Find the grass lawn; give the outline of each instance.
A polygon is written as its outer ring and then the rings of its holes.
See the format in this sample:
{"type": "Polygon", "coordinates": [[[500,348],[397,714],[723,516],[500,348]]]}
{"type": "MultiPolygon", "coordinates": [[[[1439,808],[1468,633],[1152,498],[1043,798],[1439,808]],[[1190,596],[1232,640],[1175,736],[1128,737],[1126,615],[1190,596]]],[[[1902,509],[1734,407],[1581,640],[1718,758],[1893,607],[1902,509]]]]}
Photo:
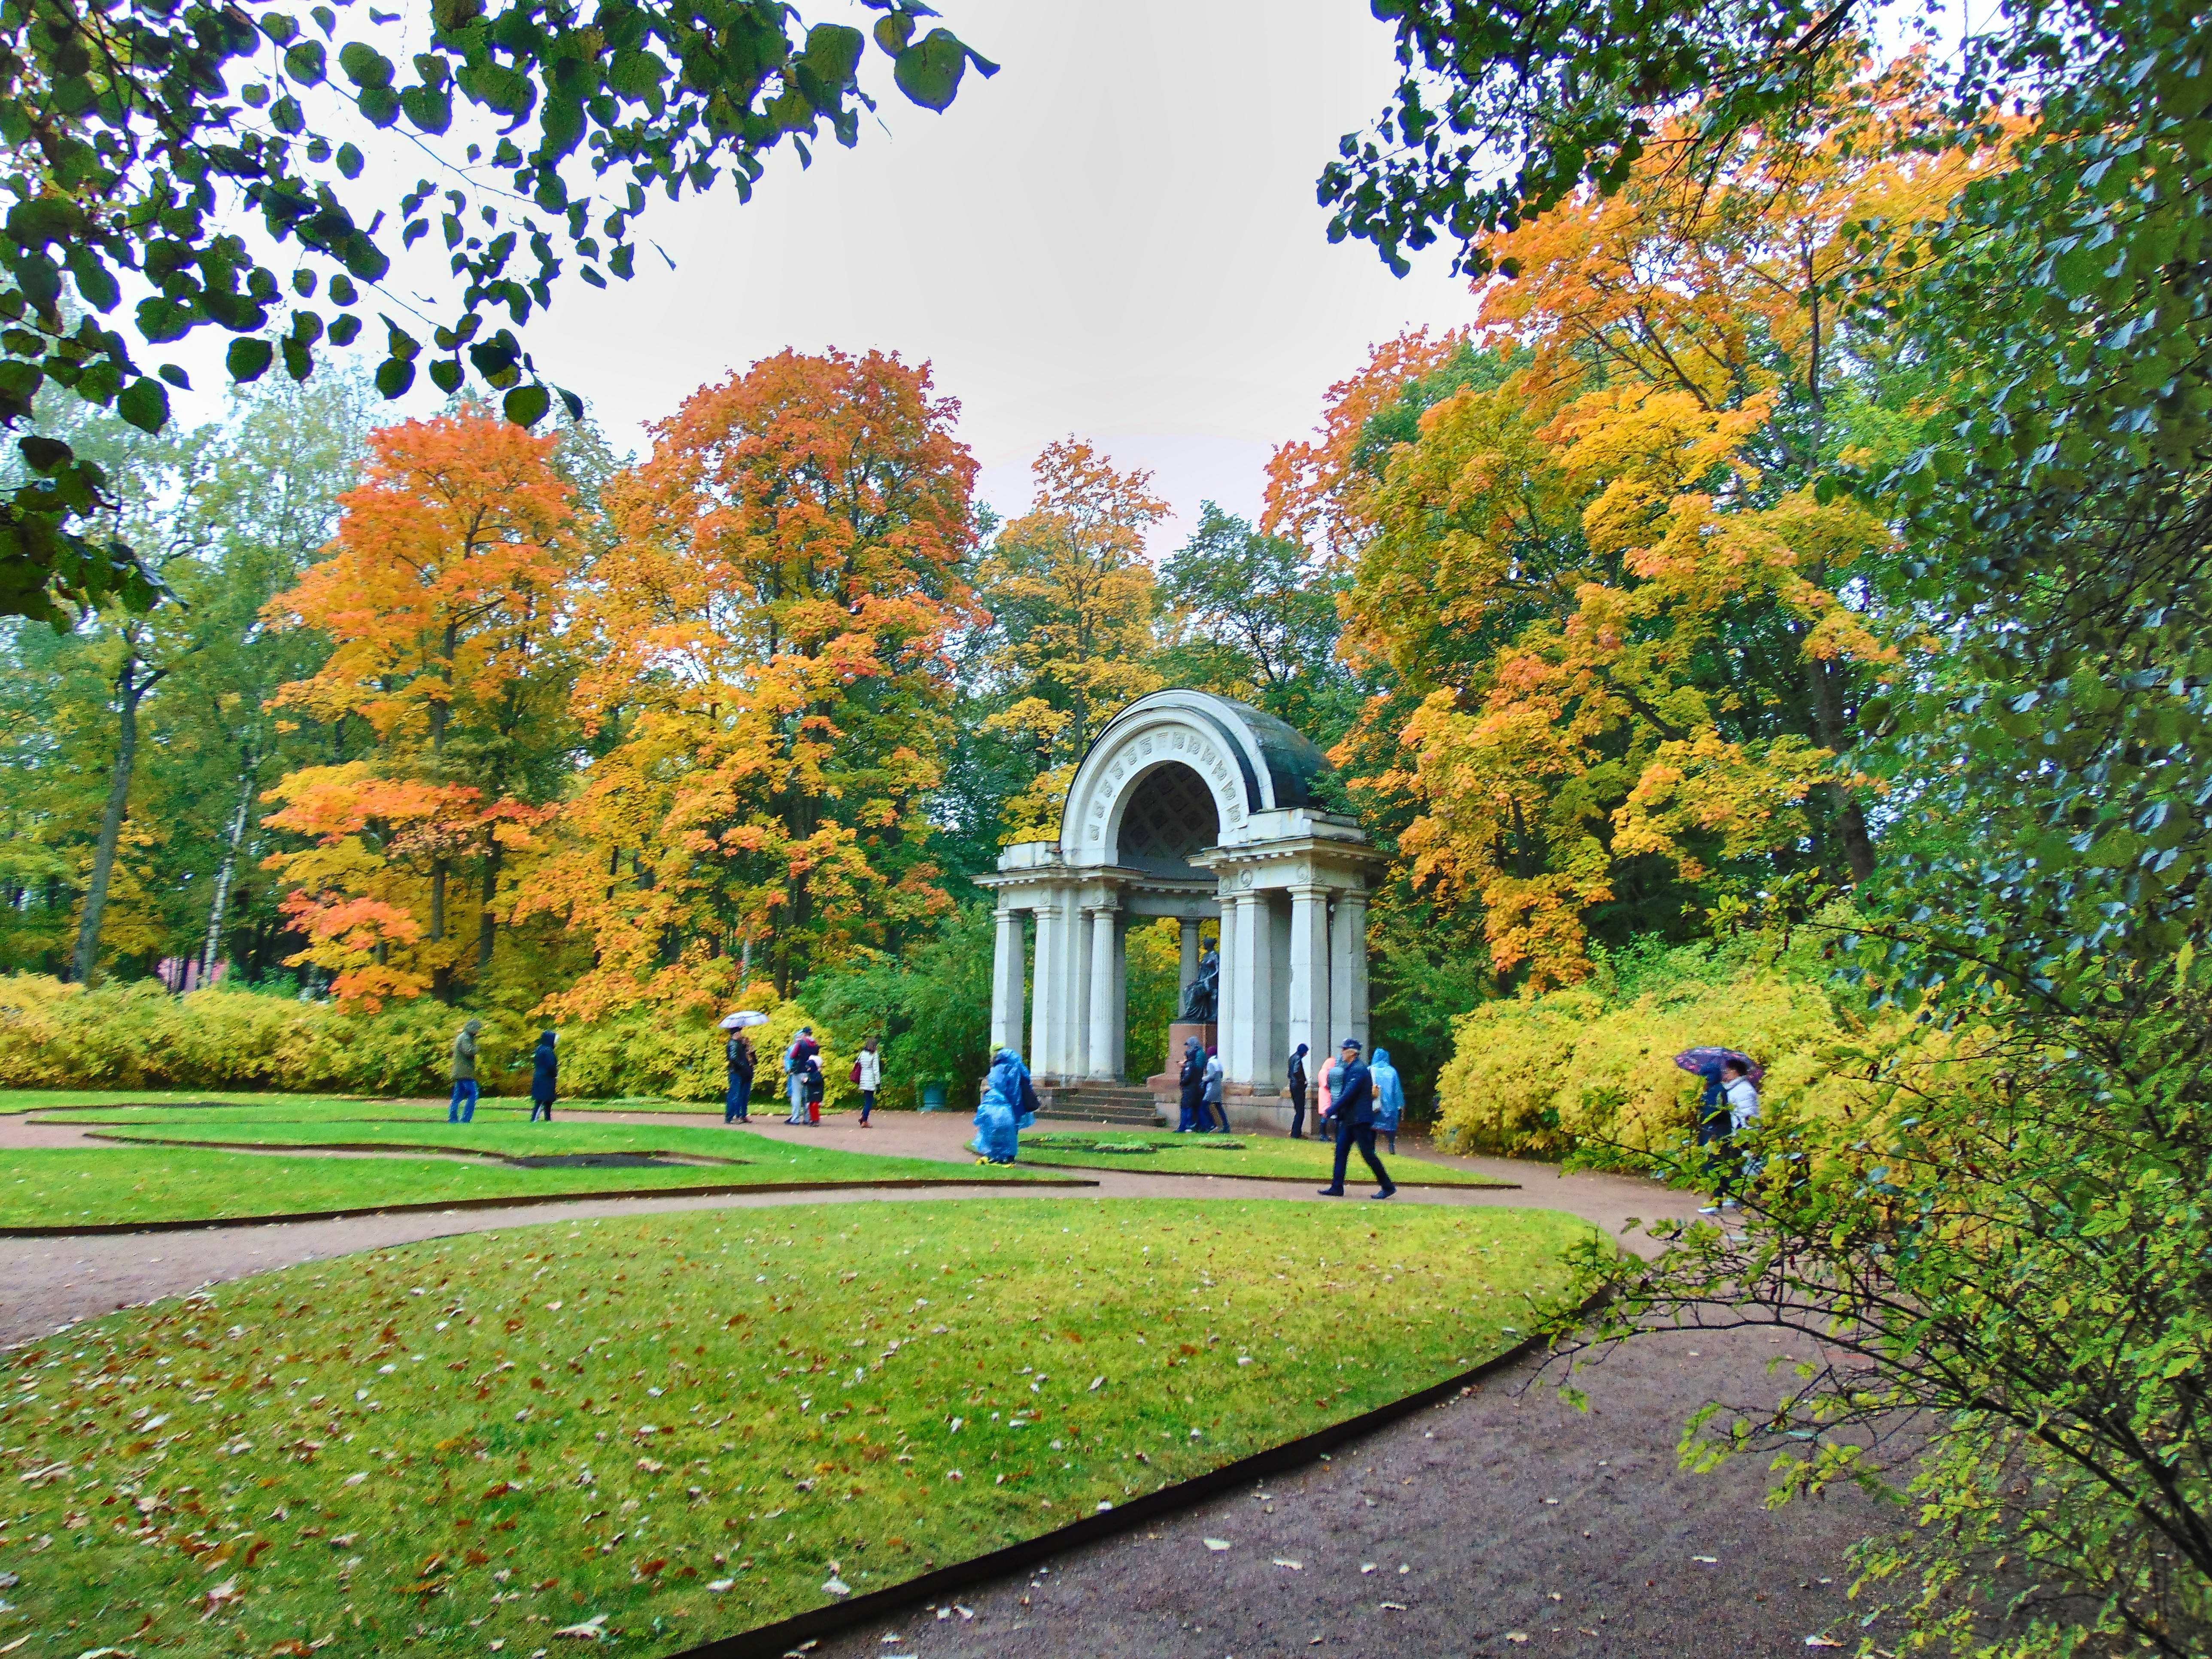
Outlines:
{"type": "MultiPolygon", "coordinates": [[[[63,1121],[161,1121],[185,1112],[195,1121],[392,1121],[444,1120],[446,1100],[258,1093],[236,1091],[0,1091],[0,1115],[36,1111],[63,1121]]],[[[555,1109],[560,1113],[650,1112],[684,1115],[720,1112],[720,1103],[678,1103],[656,1097],[629,1097],[602,1100],[561,1101],[555,1109]]],[[[528,1121],[527,1097],[486,1097],[477,1103],[477,1119],[528,1121]]]]}
{"type": "MultiPolygon", "coordinates": [[[[35,1149],[0,1152],[0,1227],[46,1227],[373,1209],[400,1205],[441,1205],[465,1200],[802,1182],[867,1184],[896,1178],[946,1182],[1024,1178],[1020,1171],[781,1145],[734,1129],[718,1138],[719,1155],[744,1163],[538,1169],[443,1158],[291,1157],[191,1148],[35,1149]]],[[[573,1133],[528,1135],[525,1128],[484,1128],[484,1138],[534,1139],[536,1152],[630,1151],[630,1147],[583,1146],[573,1133]]],[[[371,1125],[327,1132],[332,1140],[362,1142],[371,1125]]],[[[312,1137],[313,1126],[296,1126],[270,1138],[295,1141],[312,1137]]],[[[643,1131],[656,1145],[683,1130],[643,1131]]],[[[577,1126],[580,1131],[622,1129],[623,1125],[577,1126]]]]}
{"type": "MultiPolygon", "coordinates": [[[[1197,1135],[1139,1130],[1024,1133],[1020,1141],[1020,1160],[1037,1165],[1121,1169],[1158,1174],[1290,1177],[1327,1184],[1333,1170],[1333,1142],[1294,1140],[1281,1136],[1197,1135]]],[[[1381,1153],[1395,1180],[1406,1184],[1442,1184],[1508,1188],[1511,1184],[1458,1168],[1381,1153]]],[[[1350,1178],[1370,1182],[1372,1177],[1354,1151],[1350,1178]]]]}
{"type": "Polygon", "coordinates": [[[1562,1284],[1559,1252],[1590,1229],[1558,1212],[1214,1201],[1026,1201],[667,1215],[514,1229],[302,1266],[89,1322],[6,1358],[0,1436],[13,1476],[0,1549],[13,1609],[0,1613],[0,1652],[64,1659],[96,1649],[258,1655],[533,1652],[581,1625],[645,1655],[670,1652],[994,1548],[1405,1395],[1509,1347],[1562,1284]]]}

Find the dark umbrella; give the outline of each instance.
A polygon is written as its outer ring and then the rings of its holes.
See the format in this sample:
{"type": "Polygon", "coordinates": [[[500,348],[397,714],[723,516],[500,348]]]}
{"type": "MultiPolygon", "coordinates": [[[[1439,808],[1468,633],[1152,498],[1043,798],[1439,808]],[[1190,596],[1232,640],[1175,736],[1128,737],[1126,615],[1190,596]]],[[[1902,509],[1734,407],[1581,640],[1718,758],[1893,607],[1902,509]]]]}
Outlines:
{"type": "Polygon", "coordinates": [[[1744,1066],[1749,1079],[1755,1085],[1763,1081],[1764,1067],[1740,1051],[1714,1047],[1700,1047],[1684,1051],[1675,1056],[1674,1063],[1685,1072],[1701,1076],[1710,1071],[1717,1070],[1723,1063],[1733,1060],[1744,1066]]]}

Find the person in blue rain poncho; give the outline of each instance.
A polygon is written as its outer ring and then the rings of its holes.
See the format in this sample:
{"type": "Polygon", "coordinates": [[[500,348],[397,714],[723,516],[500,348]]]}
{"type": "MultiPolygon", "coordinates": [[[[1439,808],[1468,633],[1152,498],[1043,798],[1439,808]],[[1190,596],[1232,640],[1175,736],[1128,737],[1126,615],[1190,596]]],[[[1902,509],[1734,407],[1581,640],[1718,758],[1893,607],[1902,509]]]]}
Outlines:
{"type": "Polygon", "coordinates": [[[1388,1051],[1377,1047],[1370,1063],[1374,1097],[1375,1128],[1386,1137],[1388,1152],[1395,1154],[1395,1135],[1406,1103],[1401,1075],[1390,1063],[1388,1051]]]}
{"type": "Polygon", "coordinates": [[[975,1115],[979,1162],[1011,1164],[1018,1155],[1019,1129],[1033,1126],[1038,1102],[1029,1072],[1016,1051],[1004,1047],[995,1053],[975,1115]]]}

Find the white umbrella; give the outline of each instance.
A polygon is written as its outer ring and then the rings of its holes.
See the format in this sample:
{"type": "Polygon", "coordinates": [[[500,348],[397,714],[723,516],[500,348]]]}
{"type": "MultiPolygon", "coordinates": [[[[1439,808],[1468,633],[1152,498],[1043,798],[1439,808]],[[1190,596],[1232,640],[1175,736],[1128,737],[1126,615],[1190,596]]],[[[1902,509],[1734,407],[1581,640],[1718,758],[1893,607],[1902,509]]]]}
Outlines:
{"type": "Polygon", "coordinates": [[[754,1011],[742,1010],[730,1014],[720,1023],[721,1029],[732,1030],[768,1024],[769,1019],[766,1014],[754,1011]]]}

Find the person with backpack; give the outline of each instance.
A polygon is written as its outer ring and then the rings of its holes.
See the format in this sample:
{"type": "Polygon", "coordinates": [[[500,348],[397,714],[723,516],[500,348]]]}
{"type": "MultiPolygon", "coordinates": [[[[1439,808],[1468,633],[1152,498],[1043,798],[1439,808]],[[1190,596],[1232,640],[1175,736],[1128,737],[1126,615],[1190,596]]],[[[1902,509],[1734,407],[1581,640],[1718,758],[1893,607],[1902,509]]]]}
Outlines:
{"type": "Polygon", "coordinates": [[[749,1040],[741,1030],[732,1030],[726,1042],[726,1124],[749,1122],[750,1096],[757,1069],[757,1060],[749,1040]]]}
{"type": "Polygon", "coordinates": [[[1007,1164],[1014,1162],[1018,1155],[1019,1130],[1034,1123],[1039,1103],[1029,1073],[1016,1050],[1003,1047],[994,1054],[992,1066],[981,1093],[976,1115],[978,1164],[1007,1164]]]}
{"type": "Polygon", "coordinates": [[[1289,1057],[1287,1079],[1293,1114],[1291,1139],[1304,1139],[1303,1127],[1306,1110],[1308,1077],[1305,1061],[1310,1046],[1301,1042],[1289,1057]]]}
{"type": "Polygon", "coordinates": [[[449,1105],[449,1123],[471,1122],[479,1092],[477,1068],[478,1055],[477,1035],[483,1024],[480,1019],[470,1018],[454,1041],[452,1051],[452,1095],[449,1105]]]}
{"type": "Polygon", "coordinates": [[[807,1109],[809,1063],[818,1052],[811,1026],[802,1027],[786,1052],[784,1061],[790,1110],[787,1121],[793,1126],[804,1126],[809,1121],[807,1109]]]}
{"type": "Polygon", "coordinates": [[[557,1033],[550,1029],[543,1030],[531,1056],[532,1066],[531,1121],[552,1121],[552,1109],[557,1092],[557,1033]]]}
{"type": "Polygon", "coordinates": [[[809,1057],[805,1076],[805,1123],[818,1126],[821,1120],[821,1109],[826,1096],[826,1079],[818,1052],[809,1057]]]}
{"type": "Polygon", "coordinates": [[[1759,1092],[1744,1062],[1731,1056],[1722,1063],[1722,1089],[1728,1113],[1728,1129],[1718,1163],[1723,1175],[1712,1205],[1700,1207],[1699,1213],[1710,1215],[1741,1207],[1735,1190],[1740,1182],[1755,1178],[1760,1167],[1758,1159],[1747,1158],[1737,1140],[1755,1125],[1761,1113],[1759,1092]]]}
{"type": "Polygon", "coordinates": [[[872,1036],[866,1040],[852,1069],[852,1081],[860,1088],[861,1103],[860,1127],[867,1128],[881,1085],[882,1061],[878,1038],[872,1036]]]}
{"type": "Polygon", "coordinates": [[[1178,1074],[1180,1115],[1176,1133],[1194,1133],[1200,1121],[1206,1068],[1203,1047],[1196,1038],[1187,1038],[1184,1057],[1178,1074]]]}

